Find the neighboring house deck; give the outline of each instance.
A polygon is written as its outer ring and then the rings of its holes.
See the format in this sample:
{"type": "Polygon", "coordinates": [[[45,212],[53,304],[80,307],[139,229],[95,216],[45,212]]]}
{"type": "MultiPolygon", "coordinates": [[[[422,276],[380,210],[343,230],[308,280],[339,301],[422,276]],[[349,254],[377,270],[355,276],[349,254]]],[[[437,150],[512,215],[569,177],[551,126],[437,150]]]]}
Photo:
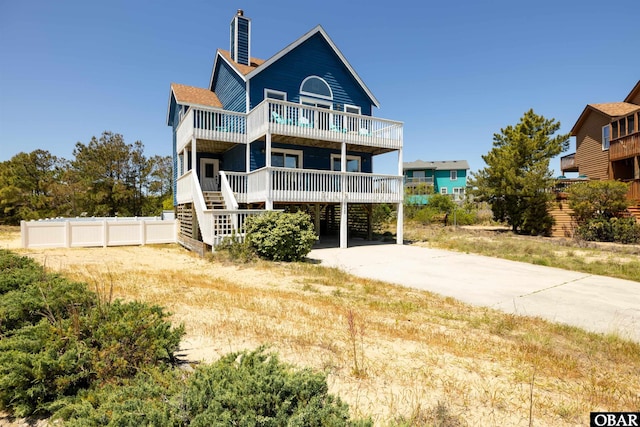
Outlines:
{"type": "Polygon", "coordinates": [[[399,214],[397,233],[398,244],[402,242],[402,219],[403,180],[401,166],[397,175],[373,174],[373,160],[379,154],[397,152],[398,164],[402,165],[403,122],[373,117],[370,110],[379,103],[322,28],[318,26],[266,61],[251,57],[249,53],[251,24],[241,11],[231,21],[231,51],[217,50],[208,90],[172,83],[167,123],[174,129],[175,202],[184,242],[202,242],[211,247],[231,233],[243,234],[244,218],[272,209],[303,210],[310,214],[319,234],[339,234],[341,247],[346,247],[348,235],[371,235],[371,206],[377,203],[397,204],[399,214]]]}
{"type": "Polygon", "coordinates": [[[622,102],[591,104],[586,106],[571,131],[571,135],[576,137],[576,152],[561,158],[561,168],[563,176],[569,172],[578,173],[581,177],[591,179],[613,179],[628,182],[630,186],[628,197],[636,203],[640,202],[640,80],[622,102]]]}
{"type": "Polygon", "coordinates": [[[465,199],[469,166],[467,160],[435,161],[426,161],[419,160],[412,162],[404,162],[403,167],[404,186],[409,196],[409,203],[416,204],[423,204],[427,203],[428,195],[433,193],[447,195],[458,201],[465,199]]]}

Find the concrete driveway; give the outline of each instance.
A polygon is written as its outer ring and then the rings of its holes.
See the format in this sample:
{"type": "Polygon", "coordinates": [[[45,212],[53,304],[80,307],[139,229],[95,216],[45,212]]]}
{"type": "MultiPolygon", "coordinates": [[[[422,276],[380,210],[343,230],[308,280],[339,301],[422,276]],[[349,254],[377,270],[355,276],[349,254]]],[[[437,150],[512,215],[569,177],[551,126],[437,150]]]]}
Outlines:
{"type": "Polygon", "coordinates": [[[640,342],[640,282],[610,278],[488,257],[406,245],[382,244],[370,244],[343,249],[335,248],[318,248],[311,251],[309,258],[321,261],[322,265],[336,267],[355,275],[433,292],[460,300],[474,305],[485,306],[511,313],[540,317],[550,320],[580,327],[590,331],[606,333],[614,332],[623,337],[640,342]]]}

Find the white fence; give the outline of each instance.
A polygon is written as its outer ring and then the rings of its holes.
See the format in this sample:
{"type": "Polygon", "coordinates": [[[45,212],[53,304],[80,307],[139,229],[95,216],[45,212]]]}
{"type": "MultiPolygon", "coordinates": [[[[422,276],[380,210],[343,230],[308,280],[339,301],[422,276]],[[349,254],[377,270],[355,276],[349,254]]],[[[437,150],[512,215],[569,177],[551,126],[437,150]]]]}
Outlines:
{"type": "Polygon", "coordinates": [[[177,238],[177,220],[164,220],[144,218],[100,218],[98,219],[64,219],[37,221],[21,221],[21,228],[22,248],[89,247],[99,247],[152,244],[175,243],[177,238]]]}

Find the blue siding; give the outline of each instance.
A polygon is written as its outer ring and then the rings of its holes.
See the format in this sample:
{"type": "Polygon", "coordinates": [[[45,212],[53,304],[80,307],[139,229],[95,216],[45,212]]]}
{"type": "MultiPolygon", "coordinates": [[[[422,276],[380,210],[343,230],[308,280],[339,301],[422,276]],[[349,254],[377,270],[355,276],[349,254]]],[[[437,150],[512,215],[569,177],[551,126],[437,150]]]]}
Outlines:
{"type": "Polygon", "coordinates": [[[288,101],[299,102],[300,97],[299,92],[302,81],[310,75],[315,75],[324,79],[330,86],[333,92],[334,109],[343,111],[345,104],[360,106],[363,115],[371,115],[371,101],[325,40],[320,34],[316,34],[250,80],[250,108],[253,108],[263,100],[265,88],[286,92],[288,101]]]}
{"type": "Polygon", "coordinates": [[[244,172],[246,171],[245,162],[246,164],[246,150],[245,145],[236,145],[224,153],[222,162],[221,166],[221,170],[227,171],[244,172]]]}
{"type": "Polygon", "coordinates": [[[237,47],[238,49],[238,57],[235,61],[241,64],[249,65],[249,21],[245,18],[237,17],[238,21],[237,47]]]}
{"type": "Polygon", "coordinates": [[[234,71],[230,67],[222,58],[217,61],[217,77],[214,83],[214,91],[218,97],[224,109],[243,113],[246,112],[246,87],[245,83],[239,75],[234,71]]]}
{"type": "Polygon", "coordinates": [[[173,205],[176,206],[177,204],[177,189],[178,169],[177,146],[177,139],[176,130],[179,123],[179,106],[176,101],[172,93],[171,99],[169,115],[169,123],[172,127],[172,149],[173,171],[173,205]]]}
{"type": "MultiPolygon", "coordinates": [[[[297,150],[303,151],[303,156],[302,165],[304,169],[327,170],[331,170],[331,154],[335,154],[340,155],[340,150],[335,150],[324,148],[301,146],[273,143],[271,148],[279,148],[297,150]]],[[[264,167],[266,164],[265,147],[265,142],[259,141],[251,144],[251,171],[264,167]]],[[[361,171],[367,173],[372,173],[372,155],[369,153],[356,152],[352,151],[347,151],[347,155],[361,156],[361,171]]]]}

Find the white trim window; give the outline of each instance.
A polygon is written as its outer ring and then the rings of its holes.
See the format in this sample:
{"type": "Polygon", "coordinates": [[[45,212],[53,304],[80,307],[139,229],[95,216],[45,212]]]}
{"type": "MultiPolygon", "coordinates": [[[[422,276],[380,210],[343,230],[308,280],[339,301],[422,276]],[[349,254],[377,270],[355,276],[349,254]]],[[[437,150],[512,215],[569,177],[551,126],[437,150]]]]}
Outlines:
{"type": "Polygon", "coordinates": [[[344,104],[344,112],[356,114],[361,114],[361,107],[359,106],[344,104]]]}
{"type": "Polygon", "coordinates": [[[457,170],[451,170],[450,173],[450,180],[452,181],[456,181],[458,179],[457,170]]]}
{"type": "Polygon", "coordinates": [[[464,187],[454,187],[453,189],[453,193],[454,197],[456,200],[460,200],[464,199],[465,190],[464,187]]]}
{"type": "MultiPolygon", "coordinates": [[[[351,132],[358,132],[361,127],[361,121],[359,118],[348,116],[346,118],[346,122],[343,127],[344,131],[351,132]]],[[[353,105],[344,104],[343,108],[346,113],[356,114],[361,115],[361,107],[353,105]]]]}
{"type": "Polygon", "coordinates": [[[447,187],[441,187],[440,190],[440,194],[445,195],[447,195],[448,194],[447,187]]]}
{"type": "Polygon", "coordinates": [[[333,100],[333,94],[331,88],[327,82],[320,77],[312,75],[305,78],[302,82],[300,88],[300,94],[324,99],[333,100]]]}
{"type": "Polygon", "coordinates": [[[608,124],[602,127],[602,150],[604,151],[609,149],[610,145],[610,129],[611,129],[609,124],[608,124]]]}
{"type": "MultiPolygon", "coordinates": [[[[346,155],[346,172],[361,172],[361,157],[353,155],[346,155]]],[[[341,154],[331,154],[331,170],[336,171],[341,171],[341,154]]]]}
{"type": "Polygon", "coordinates": [[[292,168],[296,168],[303,169],[303,150],[296,150],[276,148],[272,148],[271,155],[271,166],[274,167],[292,168]]]}
{"type": "Polygon", "coordinates": [[[266,88],[264,90],[264,99],[272,99],[284,101],[287,101],[287,93],[285,92],[266,88]]]}

